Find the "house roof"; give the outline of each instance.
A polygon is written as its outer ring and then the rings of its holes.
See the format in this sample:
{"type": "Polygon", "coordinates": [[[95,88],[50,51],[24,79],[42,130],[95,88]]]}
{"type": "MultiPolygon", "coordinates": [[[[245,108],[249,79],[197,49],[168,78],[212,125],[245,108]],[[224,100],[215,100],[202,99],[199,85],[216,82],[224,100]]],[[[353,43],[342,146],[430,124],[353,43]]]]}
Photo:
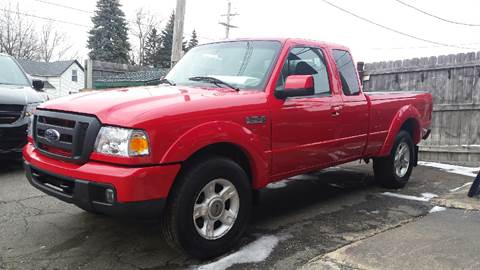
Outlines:
{"type": "Polygon", "coordinates": [[[83,68],[77,60],[60,61],[54,62],[40,62],[25,60],[18,59],[18,61],[22,67],[29,75],[34,76],[55,77],[60,76],[72,65],[76,63],[80,68],[83,72],[83,68]]]}
{"type": "Polygon", "coordinates": [[[129,72],[112,76],[97,79],[96,81],[101,82],[148,82],[158,80],[166,75],[169,69],[152,69],[154,70],[139,71],[133,72],[129,72]]]}

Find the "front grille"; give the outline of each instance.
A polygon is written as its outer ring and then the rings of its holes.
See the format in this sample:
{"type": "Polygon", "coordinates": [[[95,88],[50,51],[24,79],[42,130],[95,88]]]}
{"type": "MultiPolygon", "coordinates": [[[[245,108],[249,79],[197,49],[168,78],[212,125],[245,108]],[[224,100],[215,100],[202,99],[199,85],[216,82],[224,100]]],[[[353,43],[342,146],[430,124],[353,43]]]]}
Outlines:
{"type": "Polygon", "coordinates": [[[77,163],[82,163],[87,161],[93,149],[96,137],[100,128],[100,122],[93,116],[89,116],[67,113],[41,110],[37,110],[34,119],[33,127],[35,144],[40,151],[46,155],[60,159],[77,163]]]}
{"type": "Polygon", "coordinates": [[[11,124],[15,122],[22,117],[24,109],[24,105],[18,105],[0,104],[0,124],[11,124]]]}

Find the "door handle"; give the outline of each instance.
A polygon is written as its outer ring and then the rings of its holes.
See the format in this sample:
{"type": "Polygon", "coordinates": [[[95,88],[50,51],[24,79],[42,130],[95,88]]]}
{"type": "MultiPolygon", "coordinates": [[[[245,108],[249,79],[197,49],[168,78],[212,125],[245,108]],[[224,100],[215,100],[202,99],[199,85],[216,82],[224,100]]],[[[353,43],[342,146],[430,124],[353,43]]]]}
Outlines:
{"type": "Polygon", "coordinates": [[[333,117],[337,117],[339,116],[341,111],[343,107],[344,106],[339,105],[337,106],[332,106],[331,109],[331,113],[333,117]]]}

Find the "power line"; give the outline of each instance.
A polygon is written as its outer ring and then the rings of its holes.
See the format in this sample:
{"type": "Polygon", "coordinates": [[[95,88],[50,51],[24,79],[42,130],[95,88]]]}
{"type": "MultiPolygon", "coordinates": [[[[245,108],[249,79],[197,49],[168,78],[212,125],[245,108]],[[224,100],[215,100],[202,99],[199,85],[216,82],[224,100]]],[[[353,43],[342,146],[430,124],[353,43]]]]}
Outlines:
{"type": "MultiPolygon", "coordinates": [[[[57,3],[49,1],[43,0],[31,0],[34,1],[39,2],[45,4],[63,8],[88,14],[95,15],[95,12],[93,11],[86,10],[70,6],[57,3]]],[[[138,22],[133,20],[126,20],[126,21],[134,24],[138,24],[138,22]]],[[[140,23],[140,25],[145,26],[149,26],[141,23],[140,23]]]]}
{"type": "Polygon", "coordinates": [[[205,36],[198,35],[198,38],[204,39],[208,41],[215,41],[219,39],[217,39],[205,36]]]}
{"type": "Polygon", "coordinates": [[[327,4],[341,11],[359,19],[389,31],[414,39],[428,43],[438,45],[445,47],[450,47],[464,49],[474,50],[475,49],[471,48],[444,43],[430,40],[412,35],[392,28],[373,21],[364,17],[363,17],[343,8],[332,3],[326,0],[320,0],[327,4]]]}
{"type": "Polygon", "coordinates": [[[82,9],[69,6],[61,4],[48,1],[42,0],[32,0],[34,1],[42,3],[49,5],[51,5],[67,9],[74,10],[76,11],[85,13],[90,14],[94,14],[94,12],[92,11],[82,9]]]}
{"type": "Polygon", "coordinates": [[[66,24],[83,27],[90,28],[90,26],[85,25],[72,22],[55,19],[47,17],[40,16],[32,14],[24,13],[23,12],[6,9],[1,9],[5,12],[12,13],[23,16],[35,18],[53,22],[56,22],[66,24]]]}
{"type": "MultiPolygon", "coordinates": [[[[364,48],[362,49],[371,50],[407,50],[422,49],[426,49],[443,48],[444,46],[435,45],[433,46],[419,46],[401,47],[378,47],[368,48],[364,48]]],[[[464,46],[479,45],[480,43],[480,42],[477,42],[473,43],[468,43],[456,44],[459,46],[464,46]]]]}
{"type": "MultiPolygon", "coordinates": [[[[44,17],[32,14],[25,13],[12,10],[8,9],[0,9],[2,10],[10,13],[14,13],[23,16],[35,18],[44,20],[49,21],[55,22],[72,25],[88,28],[92,28],[89,26],[72,22],[55,19],[47,17],[44,17]]],[[[36,1],[48,4],[57,5],[57,6],[69,9],[73,9],[79,11],[87,13],[91,13],[93,14],[94,12],[78,9],[71,7],[62,5],[58,5],[55,3],[50,2],[41,0],[34,0],[32,1],[36,1]]],[[[200,38],[207,39],[205,40],[212,41],[218,40],[216,39],[204,36],[197,36],[200,38]]]]}
{"type": "Polygon", "coordinates": [[[460,22],[447,19],[441,17],[433,14],[421,9],[407,3],[403,1],[399,0],[393,0],[405,6],[415,10],[421,13],[426,15],[437,19],[442,21],[454,24],[466,26],[476,27],[480,27],[480,24],[476,24],[460,22]]]}

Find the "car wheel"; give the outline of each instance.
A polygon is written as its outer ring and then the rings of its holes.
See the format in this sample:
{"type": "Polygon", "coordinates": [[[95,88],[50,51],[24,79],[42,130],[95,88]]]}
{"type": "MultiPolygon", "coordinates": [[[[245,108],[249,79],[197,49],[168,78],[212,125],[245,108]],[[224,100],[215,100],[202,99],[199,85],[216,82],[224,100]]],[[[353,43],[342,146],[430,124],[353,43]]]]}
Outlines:
{"type": "Polygon", "coordinates": [[[409,133],[403,130],[397,134],[393,147],[389,156],[375,159],[373,165],[376,182],[387,188],[403,188],[409,180],[413,168],[414,160],[414,145],[411,137],[409,133]]]}
{"type": "Polygon", "coordinates": [[[171,192],[166,210],[162,219],[162,233],[167,241],[172,247],[186,251],[190,255],[199,259],[207,259],[218,256],[230,250],[237,244],[247,228],[252,205],[252,193],[248,178],[241,166],[231,160],[221,157],[213,157],[200,162],[194,162],[183,170],[171,192]]]}

